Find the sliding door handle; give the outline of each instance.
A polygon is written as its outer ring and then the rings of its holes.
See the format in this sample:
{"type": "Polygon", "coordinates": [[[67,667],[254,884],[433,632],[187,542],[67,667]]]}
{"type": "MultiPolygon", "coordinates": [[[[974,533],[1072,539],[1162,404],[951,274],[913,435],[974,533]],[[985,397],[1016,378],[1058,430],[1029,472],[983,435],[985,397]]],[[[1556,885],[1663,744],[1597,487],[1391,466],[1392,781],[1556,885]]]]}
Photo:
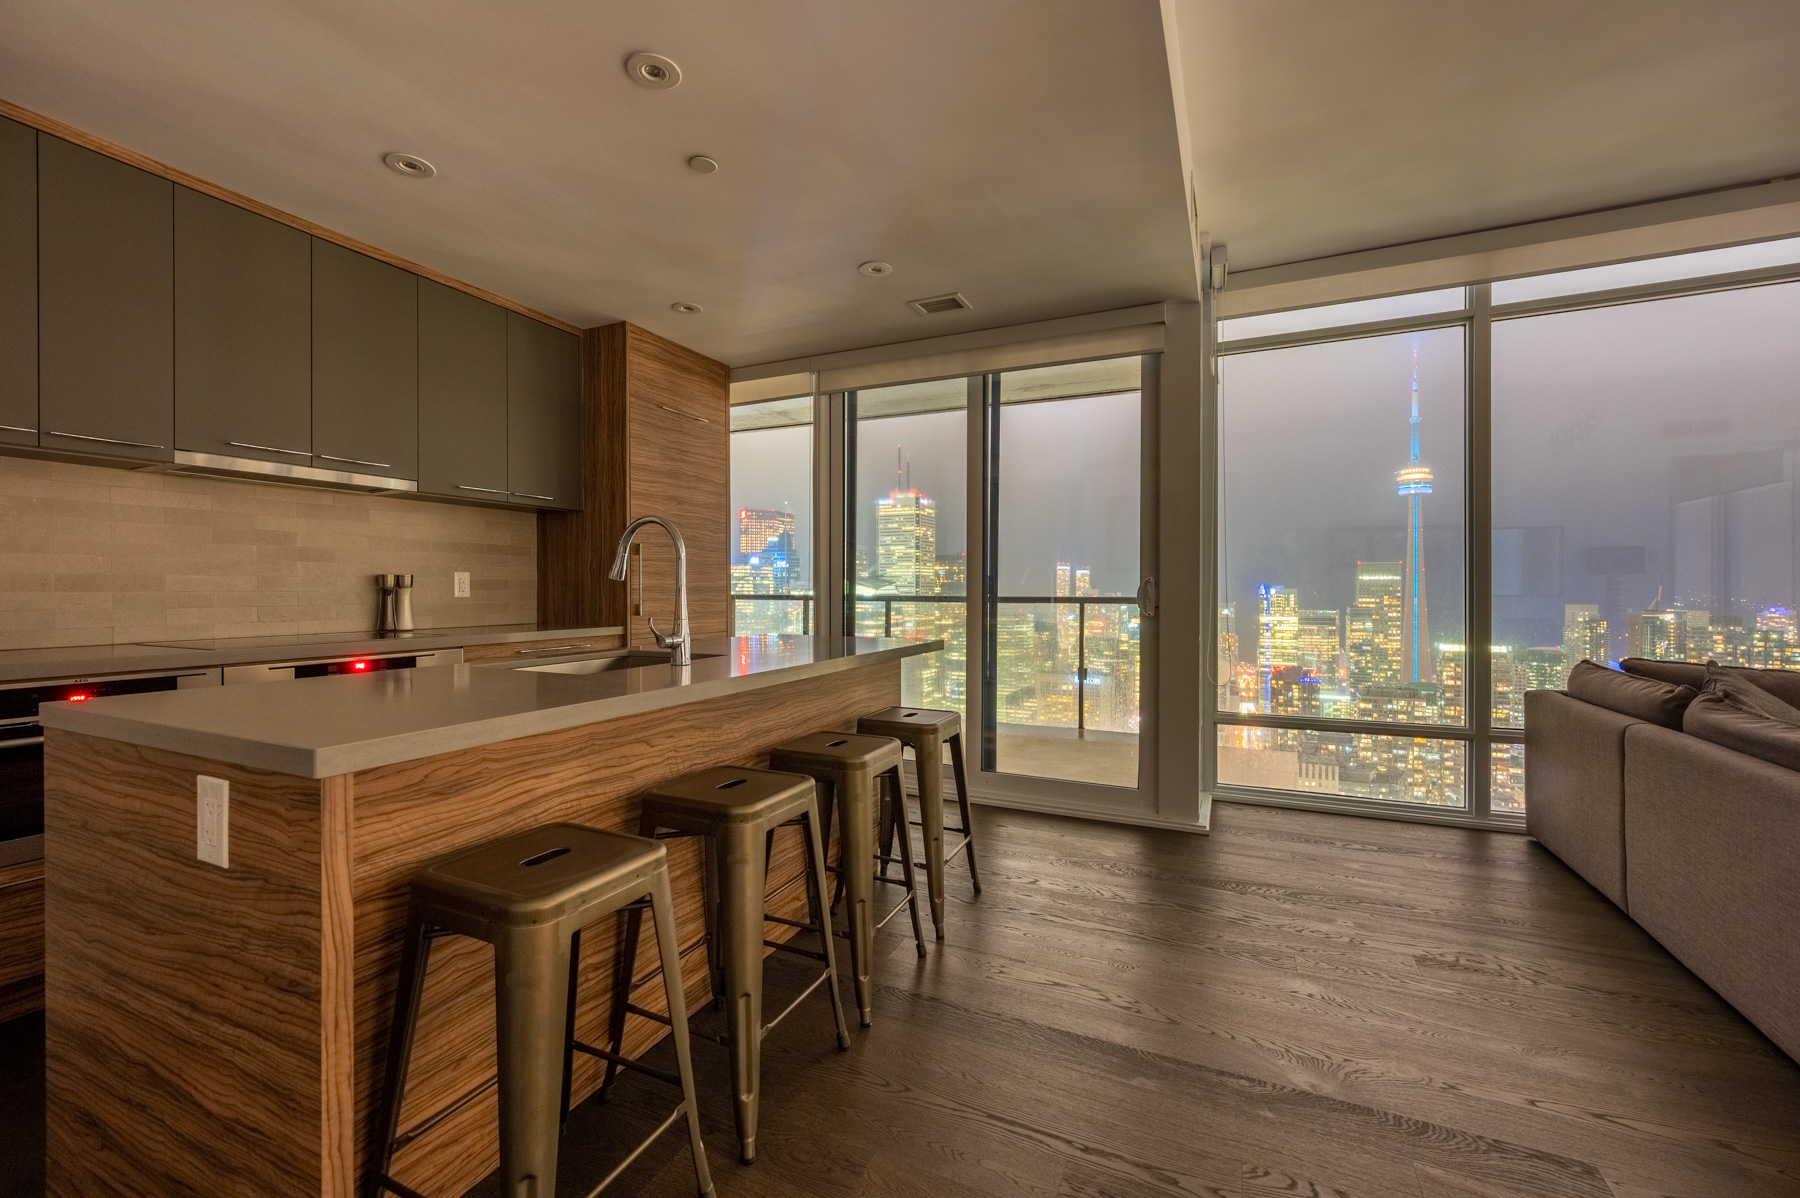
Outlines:
{"type": "Polygon", "coordinates": [[[1156,580],[1152,577],[1145,577],[1141,582],[1137,592],[1137,603],[1140,608],[1141,615],[1148,618],[1153,618],[1157,615],[1158,601],[1156,580]]]}

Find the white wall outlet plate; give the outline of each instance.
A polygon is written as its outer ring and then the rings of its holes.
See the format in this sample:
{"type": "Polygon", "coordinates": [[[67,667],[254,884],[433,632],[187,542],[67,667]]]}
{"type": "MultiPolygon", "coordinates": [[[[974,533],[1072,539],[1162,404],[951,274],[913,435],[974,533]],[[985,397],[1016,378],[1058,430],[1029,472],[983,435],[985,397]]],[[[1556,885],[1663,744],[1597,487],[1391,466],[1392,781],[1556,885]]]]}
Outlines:
{"type": "Polygon", "coordinates": [[[453,598],[467,598],[471,596],[470,572],[459,571],[453,573],[453,598]]]}
{"type": "Polygon", "coordinates": [[[229,783],[223,779],[199,774],[196,781],[197,797],[197,856],[199,860],[229,869],[229,783]]]}

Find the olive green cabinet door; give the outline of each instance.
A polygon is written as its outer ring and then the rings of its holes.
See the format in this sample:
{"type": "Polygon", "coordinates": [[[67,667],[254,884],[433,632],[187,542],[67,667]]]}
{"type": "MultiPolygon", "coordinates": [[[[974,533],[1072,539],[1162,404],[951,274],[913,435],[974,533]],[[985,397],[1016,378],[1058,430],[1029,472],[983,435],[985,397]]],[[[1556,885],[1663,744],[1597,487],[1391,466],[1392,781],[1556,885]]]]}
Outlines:
{"type": "Polygon", "coordinates": [[[46,448],[154,460],[172,460],[174,345],[173,312],[173,183],[52,136],[38,135],[39,229],[39,443],[46,448]]]}
{"type": "Polygon", "coordinates": [[[418,475],[418,279],[411,273],[315,237],[312,241],[312,447],[316,467],[389,478],[416,479],[418,475]]]}
{"type": "Polygon", "coordinates": [[[419,279],[419,482],[421,491],[465,499],[504,502],[508,501],[507,312],[503,308],[432,280],[419,279]]]}
{"type": "Polygon", "coordinates": [[[510,310],[507,315],[509,489],[514,503],[557,509],[581,508],[580,338],[510,310]]]}
{"type": "Polygon", "coordinates": [[[311,236],[299,230],[184,187],[175,188],[175,447],[180,450],[304,466],[311,466],[311,236]]]}
{"type": "Polygon", "coordinates": [[[37,131],[13,121],[0,118],[0,443],[36,445],[38,441],[37,131]]]}

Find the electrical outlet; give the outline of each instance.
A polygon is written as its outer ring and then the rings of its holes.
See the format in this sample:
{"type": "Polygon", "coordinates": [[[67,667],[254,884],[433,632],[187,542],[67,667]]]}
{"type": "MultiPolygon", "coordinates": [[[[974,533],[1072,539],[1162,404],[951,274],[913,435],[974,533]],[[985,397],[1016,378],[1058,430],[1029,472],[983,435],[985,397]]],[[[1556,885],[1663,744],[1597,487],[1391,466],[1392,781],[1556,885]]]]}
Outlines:
{"type": "Polygon", "coordinates": [[[226,780],[200,774],[197,778],[197,856],[199,860],[225,868],[229,868],[229,784],[226,780]]]}
{"type": "Polygon", "coordinates": [[[470,573],[463,571],[453,572],[453,598],[467,598],[471,596],[471,588],[470,573]]]}

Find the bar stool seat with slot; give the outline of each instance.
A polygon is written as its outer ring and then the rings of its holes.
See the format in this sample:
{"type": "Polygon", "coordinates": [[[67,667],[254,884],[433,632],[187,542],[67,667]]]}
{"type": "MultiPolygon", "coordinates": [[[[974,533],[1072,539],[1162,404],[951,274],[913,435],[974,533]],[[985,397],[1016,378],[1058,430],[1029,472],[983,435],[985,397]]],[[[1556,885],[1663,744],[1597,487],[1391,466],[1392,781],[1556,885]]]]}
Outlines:
{"type": "Polygon", "coordinates": [[[855,996],[862,1026],[871,1025],[873,933],[905,908],[910,909],[918,955],[925,955],[901,770],[904,746],[893,738],[820,731],[784,743],[771,750],[770,768],[811,776],[819,785],[823,840],[828,846],[834,818],[838,820],[840,845],[836,892],[831,906],[835,910],[838,895],[848,899],[849,938],[855,996]],[[877,818],[884,842],[899,832],[902,879],[875,876],[876,860],[884,865],[896,859],[876,855],[877,818]],[[903,887],[904,898],[877,920],[873,912],[875,881],[903,887]]]}
{"type": "Polygon", "coordinates": [[[682,988],[670,986],[667,1002],[679,1074],[670,1076],[573,1041],[571,1017],[581,929],[610,914],[627,910],[635,923],[647,906],[652,912],[661,959],[672,976],[680,976],[666,846],[653,840],[569,824],[550,824],[461,851],[429,864],[414,880],[388,1064],[382,1140],[366,1189],[369,1198],[389,1193],[405,1198],[423,1197],[391,1176],[394,1154],[498,1084],[502,1190],[511,1198],[554,1198],[561,1117],[566,1111],[571,1047],[607,1059],[609,1069],[626,1063],[680,1088],[682,1101],[660,1126],[591,1192],[597,1195],[680,1118],[686,1117],[699,1194],[713,1195],[697,1111],[682,988]],[[498,1075],[402,1134],[398,1123],[432,941],[452,934],[478,938],[494,946],[498,1075]]]}
{"type": "MultiPolygon", "coordinates": [[[[969,802],[959,714],[955,711],[894,707],[863,716],[858,722],[858,733],[895,738],[914,753],[929,896],[936,937],[944,940],[945,871],[947,858],[966,852],[973,892],[979,896],[981,888],[975,855],[974,834],[969,802]],[[949,744],[961,816],[961,827],[946,827],[941,769],[942,747],[949,744]],[[963,839],[946,848],[945,832],[958,834],[963,839]]],[[[888,848],[884,829],[882,851],[885,856],[888,848]]]]}
{"type": "MultiPolygon", "coordinates": [[[[805,775],[729,766],[701,770],[658,785],[645,796],[639,830],[643,836],[698,836],[704,838],[708,959],[715,999],[725,1010],[727,1033],[714,1039],[729,1049],[736,1124],[744,1164],[754,1161],[759,1110],[761,1041],[768,1032],[822,985],[829,996],[840,1048],[849,1048],[849,1035],[839,996],[829,910],[825,905],[826,881],[822,832],[814,781],[805,775]],[[791,824],[802,825],[810,922],[799,922],[768,915],[764,907],[770,851],[775,829],[791,824]],[[764,948],[803,955],[824,964],[822,972],[774,1020],[762,1021],[764,948]],[[764,939],[764,920],[815,932],[821,940],[818,954],[764,939]]],[[[615,984],[611,1046],[615,1056],[622,1041],[625,1013],[644,1014],[631,1000],[638,915],[627,918],[625,943],[615,984]]],[[[610,1063],[601,1093],[606,1094],[616,1072],[610,1063]]]]}

